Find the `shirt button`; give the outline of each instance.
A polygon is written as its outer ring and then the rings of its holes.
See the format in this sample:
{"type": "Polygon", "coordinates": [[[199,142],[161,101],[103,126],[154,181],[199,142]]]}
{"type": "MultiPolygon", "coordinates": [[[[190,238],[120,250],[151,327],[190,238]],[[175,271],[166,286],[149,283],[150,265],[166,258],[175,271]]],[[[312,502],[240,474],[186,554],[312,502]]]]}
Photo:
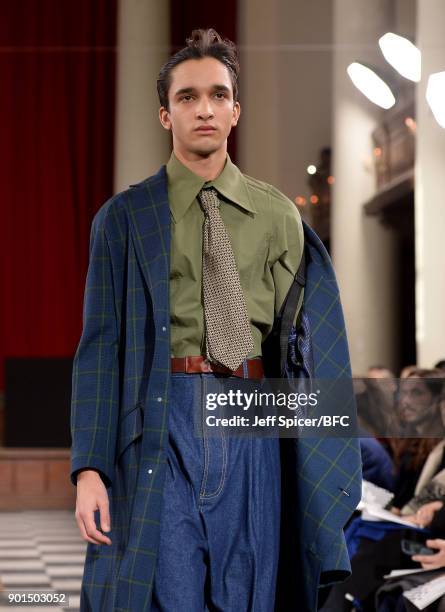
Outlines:
{"type": "Polygon", "coordinates": [[[164,326],[162,326],[162,331],[165,332],[166,331],[166,327],[164,326]]]}
{"type": "Polygon", "coordinates": [[[152,474],[153,470],[152,469],[148,469],[147,472],[148,474],[152,474]]]}
{"type": "Polygon", "coordinates": [[[162,402],[162,397],[158,396],[160,397],[157,397],[157,401],[160,402],[162,402]]]}

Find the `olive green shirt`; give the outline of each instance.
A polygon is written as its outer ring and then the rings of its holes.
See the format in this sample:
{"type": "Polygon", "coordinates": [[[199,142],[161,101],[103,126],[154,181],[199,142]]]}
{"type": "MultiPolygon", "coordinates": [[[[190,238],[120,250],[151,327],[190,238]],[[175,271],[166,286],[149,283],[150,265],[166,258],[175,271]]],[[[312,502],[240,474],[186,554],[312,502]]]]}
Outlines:
{"type": "Polygon", "coordinates": [[[208,181],[189,170],[172,154],[167,164],[168,192],[172,220],[171,233],[170,299],[171,325],[171,355],[177,357],[205,355],[204,318],[202,291],[202,261],[204,213],[196,197],[202,188],[212,186],[217,190],[221,202],[220,213],[229,236],[240,277],[254,343],[254,347],[248,357],[261,356],[261,344],[272,328],[275,313],[279,311],[299,265],[303,249],[303,228],[297,208],[288,198],[272,186],[243,174],[231,161],[228,154],[223,170],[215,180],[208,181]]]}

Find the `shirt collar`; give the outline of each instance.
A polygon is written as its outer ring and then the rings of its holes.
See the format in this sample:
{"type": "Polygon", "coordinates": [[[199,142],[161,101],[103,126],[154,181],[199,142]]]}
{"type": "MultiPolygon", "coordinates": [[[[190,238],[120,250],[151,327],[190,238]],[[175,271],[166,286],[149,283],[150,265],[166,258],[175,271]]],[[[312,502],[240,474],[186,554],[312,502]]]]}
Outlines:
{"type": "Polygon", "coordinates": [[[166,166],[168,182],[170,207],[173,218],[176,223],[183,217],[203,187],[214,187],[222,196],[241,207],[245,211],[252,213],[257,212],[251,199],[244,176],[235,164],[234,165],[227,153],[223,171],[213,181],[207,181],[194,173],[181,163],[172,151],[169,161],[166,166]]]}

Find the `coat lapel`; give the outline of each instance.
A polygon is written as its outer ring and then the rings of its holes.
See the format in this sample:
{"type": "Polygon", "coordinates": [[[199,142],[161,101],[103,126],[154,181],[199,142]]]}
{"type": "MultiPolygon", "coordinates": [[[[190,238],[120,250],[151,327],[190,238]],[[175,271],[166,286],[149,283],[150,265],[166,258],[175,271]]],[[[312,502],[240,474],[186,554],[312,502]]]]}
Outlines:
{"type": "Polygon", "coordinates": [[[128,203],[131,231],[135,252],[141,268],[143,276],[152,298],[155,322],[160,316],[165,322],[165,312],[169,302],[170,239],[170,211],[168,195],[166,170],[164,164],[156,174],[137,184],[129,186],[132,188],[128,192],[128,203]]]}

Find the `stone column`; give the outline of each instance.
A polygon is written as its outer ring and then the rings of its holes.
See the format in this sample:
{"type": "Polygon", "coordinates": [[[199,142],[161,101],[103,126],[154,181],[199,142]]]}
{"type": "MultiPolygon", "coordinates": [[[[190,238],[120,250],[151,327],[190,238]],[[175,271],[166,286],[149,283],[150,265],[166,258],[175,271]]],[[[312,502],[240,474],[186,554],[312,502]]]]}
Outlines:
{"type": "Polygon", "coordinates": [[[384,62],[378,46],[378,38],[391,28],[393,21],[393,3],[389,0],[334,0],[333,113],[333,174],[335,178],[331,224],[333,260],[340,287],[347,327],[353,372],[358,375],[364,374],[370,365],[378,363],[391,367],[395,366],[394,318],[396,313],[393,265],[394,255],[394,240],[392,234],[373,217],[364,217],[363,204],[374,195],[376,188],[372,156],[373,147],[371,136],[384,111],[369,101],[353,86],[346,71],[347,65],[356,60],[378,65],[384,62]]]}
{"type": "Polygon", "coordinates": [[[418,362],[421,367],[431,367],[437,360],[445,358],[445,186],[445,130],[438,125],[425,99],[426,88],[429,74],[445,70],[445,3],[441,0],[417,0],[417,28],[416,43],[422,54],[422,78],[417,88],[417,141],[415,179],[416,183],[415,196],[416,314],[416,335],[418,362]]]}
{"type": "Polygon", "coordinates": [[[158,119],[159,105],[156,88],[156,79],[161,66],[169,56],[170,48],[169,3],[156,0],[119,0],[118,9],[118,37],[116,113],[115,192],[124,189],[130,184],[142,180],[157,170],[160,165],[168,160],[170,148],[170,137],[161,126],[158,119]]]}

